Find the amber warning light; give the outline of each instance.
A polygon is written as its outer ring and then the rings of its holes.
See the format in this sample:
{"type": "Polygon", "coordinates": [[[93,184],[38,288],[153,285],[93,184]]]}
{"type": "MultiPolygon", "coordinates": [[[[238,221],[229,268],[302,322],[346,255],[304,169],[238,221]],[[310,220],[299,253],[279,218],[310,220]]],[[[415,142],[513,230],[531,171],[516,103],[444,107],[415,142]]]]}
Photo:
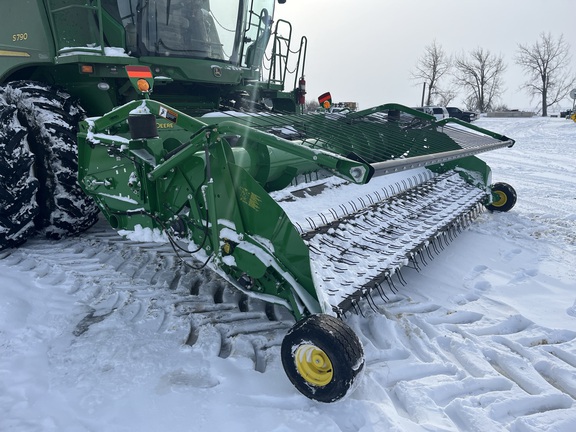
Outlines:
{"type": "Polygon", "coordinates": [[[145,66],[126,66],[126,72],[129,78],[136,90],[140,92],[145,94],[151,91],[154,82],[152,73],[149,67],[145,66]]]}
{"type": "Polygon", "coordinates": [[[94,71],[94,67],[91,65],[81,65],[81,73],[86,74],[92,74],[94,71]]]}
{"type": "Polygon", "coordinates": [[[331,95],[328,91],[318,97],[318,101],[320,105],[321,106],[325,109],[329,109],[330,108],[332,104],[332,100],[331,95]]]}

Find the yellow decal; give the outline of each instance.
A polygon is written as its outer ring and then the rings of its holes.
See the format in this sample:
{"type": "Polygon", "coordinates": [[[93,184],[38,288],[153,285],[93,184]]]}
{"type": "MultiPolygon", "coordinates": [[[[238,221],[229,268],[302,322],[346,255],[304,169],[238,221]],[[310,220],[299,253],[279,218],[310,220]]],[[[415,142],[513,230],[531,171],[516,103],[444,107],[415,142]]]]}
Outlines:
{"type": "Polygon", "coordinates": [[[169,129],[174,128],[174,124],[172,123],[157,123],[157,129],[169,129]]]}
{"type": "Polygon", "coordinates": [[[13,42],[24,41],[28,39],[28,33],[18,33],[12,35],[12,40],[13,42]]]}
{"type": "Polygon", "coordinates": [[[245,188],[242,187],[238,189],[240,193],[239,196],[239,200],[258,212],[260,208],[261,198],[257,195],[245,188]]]}
{"type": "Polygon", "coordinates": [[[14,51],[4,50],[0,50],[0,56],[15,57],[30,57],[30,54],[26,52],[14,51]]]}

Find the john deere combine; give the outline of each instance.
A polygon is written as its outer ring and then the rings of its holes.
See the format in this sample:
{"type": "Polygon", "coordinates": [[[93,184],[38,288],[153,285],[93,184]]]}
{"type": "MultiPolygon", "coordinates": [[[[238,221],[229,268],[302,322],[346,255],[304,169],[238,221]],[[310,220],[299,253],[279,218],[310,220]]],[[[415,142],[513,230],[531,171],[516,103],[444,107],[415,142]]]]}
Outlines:
{"type": "MultiPolygon", "coordinates": [[[[474,155],[515,144],[510,138],[452,119],[441,120],[400,105],[390,104],[352,113],[298,113],[304,89],[282,94],[279,83],[259,70],[265,44],[273,32],[275,45],[284,40],[272,27],[273,1],[238,1],[236,30],[228,45],[218,42],[219,31],[205,23],[215,23],[208,1],[186,2],[210,31],[192,39],[204,41],[195,49],[190,41],[175,49],[176,37],[195,35],[178,30],[172,39],[158,34],[177,27],[169,25],[176,1],[130,2],[132,15],[123,31],[127,42],[139,54],[115,69],[113,81],[125,101],[103,113],[95,111],[80,123],[78,135],[78,178],[81,188],[91,197],[114,229],[130,231],[140,227],[161,231],[179,254],[191,254],[247,294],[288,308],[297,321],[283,341],[281,355],[286,374],[299,391],[309,397],[326,403],[340,399],[353,388],[364,367],[363,345],[342,318],[349,311],[359,310],[361,301],[370,303],[374,295],[386,296],[405,265],[417,266],[467,224],[484,208],[508,211],[517,200],[513,188],[503,183],[492,184],[490,168],[474,155]],[[195,62],[195,69],[178,69],[175,64],[159,66],[161,50],[168,50],[166,56],[195,62]],[[245,29],[254,29],[254,38],[249,38],[245,29]],[[218,85],[221,76],[230,81],[218,85]]],[[[19,165],[30,172],[32,157],[25,157],[19,165]]],[[[16,136],[25,134],[18,128],[6,128],[16,136]]],[[[94,62],[101,74],[112,72],[94,62]]],[[[19,154],[27,155],[30,149],[23,145],[19,154]]],[[[111,13],[101,24],[114,22],[111,13]]],[[[16,116],[17,107],[3,112],[16,116]]],[[[322,98],[329,109],[329,95],[322,98]]]]}

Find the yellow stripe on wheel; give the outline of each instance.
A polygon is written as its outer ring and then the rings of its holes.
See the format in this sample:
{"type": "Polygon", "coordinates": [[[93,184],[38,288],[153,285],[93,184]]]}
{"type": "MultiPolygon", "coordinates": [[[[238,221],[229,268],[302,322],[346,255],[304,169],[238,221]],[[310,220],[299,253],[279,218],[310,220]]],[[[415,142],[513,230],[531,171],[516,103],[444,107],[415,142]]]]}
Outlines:
{"type": "Polygon", "coordinates": [[[499,197],[491,203],[495,207],[500,207],[504,206],[507,202],[508,199],[506,194],[502,191],[497,190],[492,192],[499,197]]]}
{"type": "Polygon", "coordinates": [[[333,380],[333,369],[332,364],[327,354],[321,349],[313,345],[303,344],[298,347],[295,354],[295,361],[297,369],[300,375],[309,383],[316,386],[326,386],[333,380]]]}

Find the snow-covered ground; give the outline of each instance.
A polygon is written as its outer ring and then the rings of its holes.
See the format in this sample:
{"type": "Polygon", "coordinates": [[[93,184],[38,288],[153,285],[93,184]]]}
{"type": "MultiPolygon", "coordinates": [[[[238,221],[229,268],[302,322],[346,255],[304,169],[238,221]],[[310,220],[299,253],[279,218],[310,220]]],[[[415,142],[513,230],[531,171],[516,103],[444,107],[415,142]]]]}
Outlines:
{"type": "Polygon", "coordinates": [[[194,272],[179,264],[168,247],[125,240],[116,235],[102,222],[80,237],[56,242],[36,239],[15,250],[0,252],[0,431],[109,432],[129,431],[249,431],[254,432],[331,431],[576,431],[576,123],[554,118],[508,119],[481,118],[476,124],[517,139],[515,147],[481,155],[494,170],[494,181],[510,182],[518,191],[518,203],[510,213],[484,214],[420,272],[410,269],[402,271],[407,283],[387,304],[376,297],[378,313],[366,306],[363,315],[350,316],[348,322],[361,337],[368,362],[357,390],[348,399],[329,405],[308,400],[294,389],[283,372],[279,355],[281,339],[293,322],[288,314],[230,290],[208,271],[194,272]]]}

